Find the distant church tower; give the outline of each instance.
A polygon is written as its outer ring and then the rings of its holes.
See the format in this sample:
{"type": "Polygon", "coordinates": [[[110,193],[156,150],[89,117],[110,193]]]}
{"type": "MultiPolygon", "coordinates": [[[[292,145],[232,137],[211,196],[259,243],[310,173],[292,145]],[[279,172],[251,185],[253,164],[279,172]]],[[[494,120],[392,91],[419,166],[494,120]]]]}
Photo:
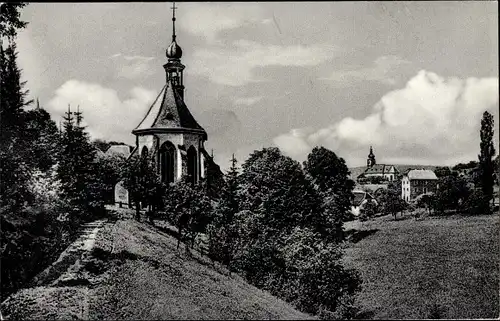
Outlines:
{"type": "Polygon", "coordinates": [[[158,95],[141,122],[132,132],[136,137],[136,147],[133,153],[152,157],[155,161],[157,168],[157,172],[163,182],[169,183],[175,182],[184,176],[188,175],[193,184],[205,176],[205,168],[208,161],[213,161],[204,148],[204,143],[207,139],[207,133],[197,122],[188,109],[184,101],[184,94],[183,73],[185,66],[181,63],[182,49],[176,42],[175,25],[175,2],[173,8],[173,28],[172,41],[166,50],[167,63],[163,65],[166,73],[166,83],[158,95]]]}
{"type": "Polygon", "coordinates": [[[376,161],[375,156],[373,152],[372,146],[370,146],[370,151],[368,155],[367,163],[367,167],[371,168],[372,167],[376,164],[376,161]]]}

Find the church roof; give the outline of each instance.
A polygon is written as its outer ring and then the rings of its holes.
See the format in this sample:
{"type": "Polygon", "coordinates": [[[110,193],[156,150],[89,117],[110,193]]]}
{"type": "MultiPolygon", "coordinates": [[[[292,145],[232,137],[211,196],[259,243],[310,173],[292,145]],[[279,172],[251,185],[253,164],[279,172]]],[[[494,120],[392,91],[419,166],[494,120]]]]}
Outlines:
{"type": "Polygon", "coordinates": [[[149,109],[146,115],[138,126],[132,132],[149,129],[188,129],[202,131],[206,135],[205,130],[199,125],[190,112],[180,95],[174,90],[171,82],[168,82],[162,89],[149,109]]]}
{"type": "Polygon", "coordinates": [[[396,173],[398,172],[397,168],[393,165],[380,164],[376,164],[371,167],[366,168],[364,174],[379,174],[396,173]],[[393,172],[392,170],[393,168],[393,172]]]}

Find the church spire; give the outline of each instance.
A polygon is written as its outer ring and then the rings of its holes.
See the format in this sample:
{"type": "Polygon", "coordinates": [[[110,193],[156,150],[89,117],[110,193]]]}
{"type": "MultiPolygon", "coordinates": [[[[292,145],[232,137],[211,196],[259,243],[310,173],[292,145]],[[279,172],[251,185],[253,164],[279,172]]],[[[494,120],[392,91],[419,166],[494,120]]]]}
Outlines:
{"type": "Polygon", "coordinates": [[[171,8],[173,12],[172,21],[173,27],[172,42],[175,42],[176,38],[175,29],[175,20],[176,22],[175,13],[175,9],[177,9],[177,7],[175,7],[175,1],[173,1],[173,6],[171,8]]]}
{"type": "Polygon", "coordinates": [[[167,63],[164,66],[166,73],[166,79],[167,85],[171,86],[183,100],[184,96],[183,71],[185,67],[180,60],[182,56],[182,51],[181,47],[177,43],[176,38],[175,23],[176,19],[175,14],[177,7],[175,6],[175,2],[173,2],[172,11],[172,41],[166,50],[166,56],[168,59],[167,63]]]}
{"type": "Polygon", "coordinates": [[[367,163],[367,167],[371,167],[375,165],[376,163],[375,155],[374,155],[372,146],[370,146],[370,151],[368,155],[367,163]]]}
{"type": "Polygon", "coordinates": [[[177,9],[177,7],[175,7],[175,2],[173,2],[173,6],[171,7],[172,11],[172,41],[166,51],[166,55],[169,60],[170,61],[174,61],[179,60],[182,56],[182,51],[181,47],[177,44],[176,40],[175,23],[176,19],[175,14],[175,9],[177,9]]]}

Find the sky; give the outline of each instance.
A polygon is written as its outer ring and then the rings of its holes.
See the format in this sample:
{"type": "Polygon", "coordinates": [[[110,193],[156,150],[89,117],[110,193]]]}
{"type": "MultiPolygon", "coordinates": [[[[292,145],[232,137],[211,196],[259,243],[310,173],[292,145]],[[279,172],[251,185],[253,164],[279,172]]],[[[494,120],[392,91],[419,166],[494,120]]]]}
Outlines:
{"type": "MultiPolygon", "coordinates": [[[[183,50],[185,101],[191,112],[208,133],[207,150],[214,151],[215,159],[223,169],[228,169],[233,152],[241,164],[254,150],[272,146],[279,147],[283,153],[302,162],[314,146],[324,146],[344,158],[350,167],[364,165],[371,145],[379,163],[450,165],[477,159],[479,151],[479,131],[482,114],[486,110],[494,114],[496,138],[499,130],[498,3],[485,1],[441,2],[200,2],[176,3],[176,40],[183,50]]],[[[58,123],[69,103],[74,108],[79,105],[92,137],[134,144],[135,140],[131,132],[139,123],[165,82],[165,51],[172,39],[171,3],[129,3],[33,3],[24,8],[20,18],[30,23],[18,36],[19,63],[32,98],[39,98],[41,104],[58,123]]]]}

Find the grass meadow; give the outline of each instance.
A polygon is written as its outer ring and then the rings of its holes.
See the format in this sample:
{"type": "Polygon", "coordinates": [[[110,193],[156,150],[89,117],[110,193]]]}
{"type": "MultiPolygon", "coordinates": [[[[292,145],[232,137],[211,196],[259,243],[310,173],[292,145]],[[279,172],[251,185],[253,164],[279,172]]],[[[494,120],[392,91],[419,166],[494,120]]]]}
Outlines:
{"type": "Polygon", "coordinates": [[[352,238],[346,249],[345,261],[347,265],[357,268],[362,273],[363,283],[363,291],[356,297],[364,318],[384,319],[455,318],[497,318],[499,314],[499,241],[499,214],[494,215],[474,216],[430,217],[420,221],[407,216],[395,221],[393,217],[387,216],[364,222],[347,222],[346,229],[352,238]]]}

